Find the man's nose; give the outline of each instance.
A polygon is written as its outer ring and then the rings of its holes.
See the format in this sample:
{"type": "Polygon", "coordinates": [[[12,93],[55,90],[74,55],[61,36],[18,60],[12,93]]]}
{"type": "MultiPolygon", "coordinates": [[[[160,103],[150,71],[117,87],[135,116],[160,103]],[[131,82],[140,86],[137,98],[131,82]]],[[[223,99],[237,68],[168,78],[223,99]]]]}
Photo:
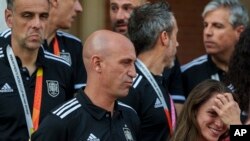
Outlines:
{"type": "Polygon", "coordinates": [[[132,76],[130,77],[135,78],[137,75],[135,67],[135,65],[133,64],[130,69],[129,72],[129,76],[132,76]]]}

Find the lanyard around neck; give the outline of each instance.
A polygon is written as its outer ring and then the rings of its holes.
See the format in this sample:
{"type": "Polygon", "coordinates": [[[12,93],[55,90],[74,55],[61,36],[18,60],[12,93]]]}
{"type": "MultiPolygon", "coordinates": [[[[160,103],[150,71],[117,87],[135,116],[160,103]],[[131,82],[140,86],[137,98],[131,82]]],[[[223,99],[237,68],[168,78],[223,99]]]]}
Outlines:
{"type": "Polygon", "coordinates": [[[18,88],[19,94],[24,110],[26,122],[28,129],[29,136],[30,138],[33,131],[33,123],[32,123],[30,111],[28,103],[24,86],[22,79],[17,62],[15,56],[11,47],[9,46],[7,46],[7,54],[9,63],[11,67],[12,72],[14,76],[16,84],[18,88]]]}
{"type": "Polygon", "coordinates": [[[37,103],[41,103],[42,87],[43,69],[40,67],[37,72],[36,81],[34,104],[33,109],[36,109],[35,111],[33,110],[33,120],[31,119],[31,115],[28,102],[26,93],[22,79],[17,62],[14,54],[12,49],[8,44],[6,51],[7,49],[7,55],[9,63],[11,67],[12,72],[14,76],[15,81],[17,86],[20,98],[23,106],[26,122],[29,135],[30,138],[31,136],[31,135],[34,131],[33,121],[35,121],[35,130],[37,129],[39,121],[40,111],[40,107],[41,105],[37,103]]]}
{"type": "Polygon", "coordinates": [[[165,100],[162,92],[159,86],[156,82],[152,75],[148,69],[143,63],[143,62],[138,59],[137,59],[135,63],[135,64],[138,68],[143,74],[149,82],[154,89],[157,95],[163,106],[164,110],[168,123],[168,125],[170,129],[170,133],[171,137],[173,135],[173,131],[175,127],[176,122],[175,111],[174,104],[172,99],[170,95],[169,94],[171,109],[171,113],[170,112],[165,100]],[[170,118],[170,113],[171,115],[171,117],[170,118]],[[171,120],[172,118],[172,122],[171,120]]]}
{"type": "Polygon", "coordinates": [[[42,67],[39,67],[36,74],[36,79],[35,92],[33,106],[33,110],[32,119],[34,126],[34,127],[35,132],[38,128],[40,116],[41,107],[42,93],[43,76],[43,71],[42,67]]]}
{"type": "Polygon", "coordinates": [[[55,36],[53,46],[53,50],[55,55],[60,56],[60,53],[58,40],[55,36]]]}

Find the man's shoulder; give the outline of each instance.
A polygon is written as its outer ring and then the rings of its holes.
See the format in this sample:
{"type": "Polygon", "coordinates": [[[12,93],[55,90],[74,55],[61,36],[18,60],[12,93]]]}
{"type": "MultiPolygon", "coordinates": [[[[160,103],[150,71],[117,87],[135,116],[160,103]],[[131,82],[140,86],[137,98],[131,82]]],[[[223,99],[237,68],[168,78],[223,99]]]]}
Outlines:
{"type": "Polygon", "coordinates": [[[11,34],[11,29],[9,28],[7,29],[2,32],[0,32],[0,38],[8,38],[11,34]]]}
{"type": "Polygon", "coordinates": [[[11,29],[6,29],[6,30],[0,33],[0,47],[7,46],[9,44],[9,40],[11,35],[11,29]]]}
{"type": "Polygon", "coordinates": [[[123,118],[125,119],[129,119],[134,123],[132,124],[137,124],[139,121],[139,117],[137,111],[132,107],[122,102],[118,101],[117,103],[118,107],[118,109],[122,111],[123,118]]]}
{"type": "Polygon", "coordinates": [[[120,109],[126,112],[132,113],[133,114],[137,114],[137,111],[136,113],[135,109],[128,105],[122,102],[118,101],[117,103],[120,109]]]}
{"type": "Polygon", "coordinates": [[[143,88],[148,86],[149,84],[149,82],[147,80],[142,74],[138,73],[137,75],[133,80],[132,89],[138,89],[136,90],[140,89],[144,89],[143,88]]]}
{"type": "Polygon", "coordinates": [[[63,41],[64,40],[71,42],[74,42],[80,44],[82,44],[82,41],[77,37],[69,33],[68,33],[60,30],[56,32],[57,35],[60,39],[61,37],[63,41]]]}
{"type": "Polygon", "coordinates": [[[64,119],[71,119],[80,112],[77,111],[82,110],[79,108],[83,106],[82,105],[78,100],[77,98],[74,98],[70,100],[65,102],[52,110],[51,113],[53,115],[63,120],[64,119]]]}
{"type": "Polygon", "coordinates": [[[208,55],[203,55],[201,56],[197,58],[196,58],[188,63],[181,66],[181,72],[184,73],[185,73],[191,70],[197,70],[197,71],[205,69],[205,67],[208,62],[208,55]]]}
{"type": "Polygon", "coordinates": [[[59,66],[63,65],[62,66],[70,67],[71,65],[66,61],[62,58],[47,51],[43,49],[44,54],[44,58],[49,62],[50,62],[55,65],[61,65],[59,66]]]}

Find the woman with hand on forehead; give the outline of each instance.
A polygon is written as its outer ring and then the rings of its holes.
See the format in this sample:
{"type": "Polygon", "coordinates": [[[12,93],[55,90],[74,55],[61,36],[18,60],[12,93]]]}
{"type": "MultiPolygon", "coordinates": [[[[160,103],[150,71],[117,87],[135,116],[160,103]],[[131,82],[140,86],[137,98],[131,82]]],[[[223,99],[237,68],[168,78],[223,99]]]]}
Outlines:
{"type": "Polygon", "coordinates": [[[234,96],[226,86],[221,82],[214,80],[205,80],[195,87],[191,92],[185,104],[183,109],[177,122],[177,126],[174,134],[171,141],[221,141],[227,138],[228,136],[229,125],[234,124],[241,124],[240,119],[240,110],[234,96]]]}

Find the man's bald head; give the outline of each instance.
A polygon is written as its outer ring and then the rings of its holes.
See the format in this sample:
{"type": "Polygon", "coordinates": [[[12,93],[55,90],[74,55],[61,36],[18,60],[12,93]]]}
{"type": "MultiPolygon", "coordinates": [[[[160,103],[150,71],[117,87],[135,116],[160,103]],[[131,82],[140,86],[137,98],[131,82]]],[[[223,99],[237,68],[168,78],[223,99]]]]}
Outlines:
{"type": "Polygon", "coordinates": [[[122,53],[124,49],[129,48],[134,50],[134,47],[132,43],[128,38],[123,35],[112,31],[106,30],[100,30],[91,34],[87,39],[84,45],[83,52],[83,57],[84,63],[86,67],[87,71],[88,71],[89,64],[93,56],[105,57],[109,57],[117,53],[122,53]]]}
{"type": "Polygon", "coordinates": [[[130,87],[132,86],[133,79],[136,75],[134,63],[136,59],[135,50],[133,45],[131,41],[124,35],[107,30],[99,30],[90,35],[87,39],[84,46],[83,51],[83,58],[85,66],[87,73],[87,85],[85,89],[88,93],[90,90],[99,92],[92,92],[97,93],[101,92],[103,94],[107,94],[111,97],[115,99],[119,97],[123,97],[127,95],[130,87]]]}

